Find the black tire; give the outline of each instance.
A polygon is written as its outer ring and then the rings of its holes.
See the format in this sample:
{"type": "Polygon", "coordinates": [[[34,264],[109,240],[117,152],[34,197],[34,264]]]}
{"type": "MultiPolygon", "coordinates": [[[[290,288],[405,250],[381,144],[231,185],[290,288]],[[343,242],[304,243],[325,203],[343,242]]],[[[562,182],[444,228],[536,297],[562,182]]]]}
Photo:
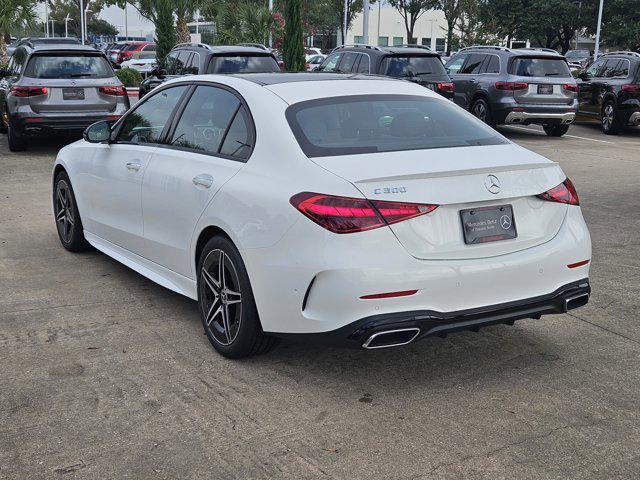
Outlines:
{"type": "Polygon", "coordinates": [[[568,124],[546,124],[542,126],[544,130],[547,135],[553,137],[560,137],[564,135],[568,132],[570,125],[568,124]]]}
{"type": "Polygon", "coordinates": [[[489,104],[486,99],[482,98],[477,98],[473,103],[471,107],[471,113],[479,119],[491,127],[495,127],[495,121],[492,114],[489,104]]]}
{"type": "Polygon", "coordinates": [[[53,194],[53,203],[54,219],[59,238],[61,243],[64,248],[72,252],[81,252],[91,249],[90,245],[86,240],[83,233],[83,228],[74,193],[68,176],[66,172],[62,171],[56,177],[54,181],[53,194]]]}
{"type": "Polygon", "coordinates": [[[4,134],[8,133],[7,122],[8,124],[8,109],[5,104],[4,110],[0,111],[0,134],[4,134]]]}
{"type": "Polygon", "coordinates": [[[611,100],[607,100],[604,104],[602,108],[601,115],[601,123],[602,129],[605,134],[612,135],[618,134],[622,128],[622,124],[619,117],[615,101],[611,100]]]}
{"type": "Polygon", "coordinates": [[[11,122],[9,121],[7,126],[8,130],[8,144],[10,152],[17,152],[26,150],[27,146],[26,140],[17,133],[14,128],[11,127],[11,122]]]}
{"type": "Polygon", "coordinates": [[[234,359],[252,356],[268,352],[277,345],[278,339],[268,336],[263,332],[247,272],[239,252],[230,240],[222,236],[215,236],[209,240],[203,249],[198,262],[198,300],[199,310],[204,330],[212,346],[223,356],[234,359]]]}

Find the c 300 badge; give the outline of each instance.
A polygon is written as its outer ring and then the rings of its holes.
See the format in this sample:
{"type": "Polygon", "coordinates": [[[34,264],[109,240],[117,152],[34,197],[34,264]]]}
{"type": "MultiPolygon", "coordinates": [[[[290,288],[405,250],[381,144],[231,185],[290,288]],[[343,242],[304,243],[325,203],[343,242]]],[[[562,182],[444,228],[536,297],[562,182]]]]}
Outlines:
{"type": "Polygon", "coordinates": [[[399,186],[401,187],[388,187],[378,188],[374,189],[373,193],[376,195],[385,194],[396,194],[405,193],[407,192],[407,188],[403,186],[399,186]]]}

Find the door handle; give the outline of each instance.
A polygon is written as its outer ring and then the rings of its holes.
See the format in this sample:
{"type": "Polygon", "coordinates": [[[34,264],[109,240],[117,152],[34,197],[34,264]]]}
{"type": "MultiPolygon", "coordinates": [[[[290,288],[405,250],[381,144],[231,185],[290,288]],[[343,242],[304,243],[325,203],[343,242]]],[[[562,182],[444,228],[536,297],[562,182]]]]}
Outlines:
{"type": "Polygon", "coordinates": [[[194,185],[198,187],[202,187],[206,189],[210,188],[213,184],[214,180],[212,176],[207,174],[202,174],[195,176],[192,180],[194,185]]]}
{"type": "Polygon", "coordinates": [[[468,81],[471,83],[476,83],[477,81],[476,79],[472,78],[468,81]]]}
{"type": "Polygon", "coordinates": [[[126,164],[126,168],[130,171],[139,171],[141,167],[141,164],[137,162],[127,162],[126,164]]]}

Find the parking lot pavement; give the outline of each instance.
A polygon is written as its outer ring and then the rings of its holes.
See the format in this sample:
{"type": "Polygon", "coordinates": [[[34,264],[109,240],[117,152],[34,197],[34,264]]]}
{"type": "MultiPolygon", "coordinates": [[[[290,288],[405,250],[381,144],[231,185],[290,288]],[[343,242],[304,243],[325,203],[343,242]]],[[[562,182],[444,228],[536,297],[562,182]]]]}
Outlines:
{"type": "Polygon", "coordinates": [[[494,326],[475,333],[458,333],[443,339],[429,339],[398,349],[355,351],[286,343],[268,355],[234,362],[215,354],[203,333],[195,303],[160,287],[100,253],[70,254],[59,246],[50,207],[51,184],[50,171],[57,148],[40,142],[21,154],[8,153],[5,135],[0,138],[0,381],[0,479],[51,478],[210,478],[214,479],[309,478],[357,479],[361,478],[636,479],[640,468],[640,339],[637,313],[640,309],[640,130],[630,131],[616,137],[603,136],[596,127],[576,125],[565,138],[549,138],[536,132],[537,127],[502,128],[501,132],[522,145],[558,161],[577,187],[593,240],[592,299],[588,306],[571,314],[520,321],[514,327],[494,326]]]}

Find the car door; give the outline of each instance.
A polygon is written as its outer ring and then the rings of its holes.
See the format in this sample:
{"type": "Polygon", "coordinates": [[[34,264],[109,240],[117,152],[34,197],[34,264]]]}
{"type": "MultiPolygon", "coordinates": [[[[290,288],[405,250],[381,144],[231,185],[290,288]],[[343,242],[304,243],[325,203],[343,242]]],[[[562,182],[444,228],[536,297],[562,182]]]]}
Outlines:
{"type": "Polygon", "coordinates": [[[142,196],[142,207],[144,219],[145,258],[187,277],[191,274],[190,244],[197,221],[217,191],[242,168],[252,149],[254,142],[254,129],[246,105],[233,90],[210,85],[197,85],[170,132],[167,144],[154,152],[151,162],[143,181],[142,196]]]}
{"type": "Polygon", "coordinates": [[[467,109],[470,108],[473,97],[479,86],[478,76],[480,76],[481,68],[485,59],[485,55],[478,53],[471,53],[468,57],[465,63],[455,76],[455,87],[456,103],[467,109]]]}
{"type": "Polygon", "coordinates": [[[113,132],[114,139],[111,143],[97,144],[92,163],[92,173],[88,180],[89,185],[90,221],[86,227],[88,231],[118,246],[137,254],[142,254],[144,246],[142,208],[142,181],[152,154],[162,140],[164,132],[178,103],[189,87],[185,85],[178,85],[152,92],[124,117],[113,132]]]}
{"type": "Polygon", "coordinates": [[[462,87],[462,82],[464,81],[465,77],[458,75],[470,54],[461,54],[453,57],[446,63],[445,68],[455,86],[454,102],[466,108],[465,101],[465,96],[458,86],[462,87]]]}
{"type": "Polygon", "coordinates": [[[595,62],[576,80],[578,84],[579,90],[578,97],[579,103],[578,114],[588,118],[592,118],[598,115],[599,111],[597,108],[598,102],[598,88],[593,87],[601,82],[600,74],[604,69],[606,59],[600,59],[595,62]]]}

